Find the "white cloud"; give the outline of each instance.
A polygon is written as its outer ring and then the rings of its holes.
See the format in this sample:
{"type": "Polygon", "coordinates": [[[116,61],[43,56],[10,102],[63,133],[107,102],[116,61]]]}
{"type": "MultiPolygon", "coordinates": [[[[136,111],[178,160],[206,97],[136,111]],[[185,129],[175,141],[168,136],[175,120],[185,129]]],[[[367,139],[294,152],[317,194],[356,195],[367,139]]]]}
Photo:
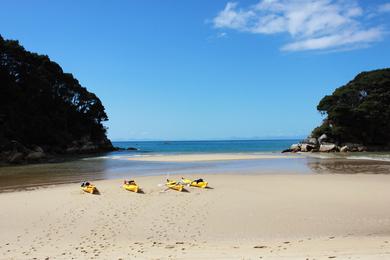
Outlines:
{"type": "MultiPolygon", "coordinates": [[[[239,9],[237,3],[233,2],[228,2],[224,9],[213,19],[213,24],[215,28],[224,29],[230,29],[257,34],[269,34],[286,33],[291,36],[291,42],[284,45],[281,49],[286,51],[318,50],[356,47],[359,45],[371,43],[380,40],[383,33],[379,26],[368,26],[361,22],[365,17],[364,11],[355,0],[262,0],[256,4],[244,9],[239,9]]],[[[382,10],[390,9],[390,5],[382,6],[382,10]]]]}
{"type": "Polygon", "coordinates": [[[312,50],[318,50],[342,47],[351,46],[358,44],[368,43],[380,40],[382,32],[376,28],[372,28],[374,29],[347,32],[343,32],[339,34],[334,34],[316,38],[310,38],[299,41],[299,40],[292,43],[287,44],[281,48],[282,50],[289,51],[312,50]]]}
{"type": "Polygon", "coordinates": [[[222,28],[241,29],[245,27],[246,27],[247,20],[251,18],[251,16],[255,14],[251,11],[247,11],[243,12],[235,10],[237,6],[237,3],[229,2],[228,2],[224,10],[220,12],[220,14],[216,17],[215,17],[213,21],[216,28],[222,28]]]}
{"type": "Polygon", "coordinates": [[[225,32],[219,32],[216,37],[219,38],[223,38],[227,37],[227,33],[225,32]]]}
{"type": "Polygon", "coordinates": [[[388,3],[387,3],[380,5],[378,9],[380,13],[381,12],[390,12],[390,2],[388,3]]]}

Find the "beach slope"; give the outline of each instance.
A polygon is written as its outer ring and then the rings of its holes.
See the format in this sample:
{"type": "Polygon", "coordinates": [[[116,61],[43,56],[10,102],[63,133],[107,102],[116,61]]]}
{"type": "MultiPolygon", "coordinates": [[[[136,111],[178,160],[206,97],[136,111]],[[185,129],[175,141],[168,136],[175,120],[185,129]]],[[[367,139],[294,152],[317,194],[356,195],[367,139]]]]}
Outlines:
{"type": "MultiPolygon", "coordinates": [[[[158,184],[164,181],[163,176],[141,177],[137,179],[145,194],[136,194],[121,189],[122,180],[107,180],[94,182],[102,194],[93,195],[82,192],[77,183],[41,188],[35,190],[0,193],[0,259],[134,259],[284,259],[390,259],[390,253],[390,176],[382,175],[280,175],[214,175],[202,176],[208,180],[212,189],[187,188],[189,192],[164,191],[158,184]]],[[[200,176],[187,176],[195,178],[200,176]]]]}

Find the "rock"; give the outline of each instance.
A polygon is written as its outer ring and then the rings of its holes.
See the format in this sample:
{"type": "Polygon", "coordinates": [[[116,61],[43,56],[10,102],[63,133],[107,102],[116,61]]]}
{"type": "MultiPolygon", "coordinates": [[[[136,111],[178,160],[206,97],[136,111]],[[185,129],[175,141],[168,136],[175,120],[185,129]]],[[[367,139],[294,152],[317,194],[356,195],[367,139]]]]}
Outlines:
{"type": "Polygon", "coordinates": [[[358,152],[363,152],[367,151],[367,147],[365,146],[360,146],[357,148],[358,152]]]}
{"type": "Polygon", "coordinates": [[[31,152],[27,155],[25,159],[29,161],[37,161],[42,159],[46,157],[45,153],[43,152],[33,152],[35,151],[31,152]]]}
{"type": "Polygon", "coordinates": [[[328,138],[326,134],[322,134],[318,139],[318,142],[321,144],[326,141],[327,141],[328,138]]]}
{"type": "Polygon", "coordinates": [[[107,138],[105,139],[100,140],[96,142],[89,141],[85,142],[89,138],[86,136],[84,137],[78,141],[73,141],[69,147],[64,151],[69,154],[86,153],[91,153],[100,152],[111,151],[118,150],[113,147],[111,143],[107,138]]]}
{"type": "Polygon", "coordinates": [[[318,140],[315,138],[307,138],[303,140],[302,143],[307,144],[313,145],[314,146],[318,146],[318,140]]]}
{"type": "Polygon", "coordinates": [[[315,138],[309,138],[308,143],[313,145],[318,146],[319,144],[317,139],[315,138]]]}
{"type": "Polygon", "coordinates": [[[292,152],[292,150],[290,149],[286,149],[281,152],[282,153],[292,152]]]}
{"type": "Polygon", "coordinates": [[[309,145],[305,143],[303,143],[302,145],[301,143],[300,150],[302,152],[308,152],[307,146],[309,145]]]}
{"type": "Polygon", "coordinates": [[[78,146],[70,146],[72,147],[68,147],[65,151],[65,152],[70,154],[74,153],[78,153],[80,149],[79,148],[78,146]]]}
{"type": "Polygon", "coordinates": [[[2,151],[4,152],[0,152],[0,162],[5,161],[7,161],[7,158],[10,156],[10,152],[8,151],[2,151]]]}
{"type": "Polygon", "coordinates": [[[33,146],[32,150],[36,152],[40,152],[43,153],[44,151],[40,146],[36,145],[34,146],[33,146]]]}
{"type": "Polygon", "coordinates": [[[322,152],[332,152],[337,151],[337,146],[334,144],[321,144],[320,147],[319,151],[322,152]]]}
{"type": "Polygon", "coordinates": [[[350,151],[348,146],[343,146],[340,148],[340,152],[349,152],[350,151]]]}
{"type": "Polygon", "coordinates": [[[9,156],[8,161],[10,163],[15,164],[20,163],[22,162],[24,158],[24,154],[20,152],[14,152],[9,156]]]}
{"type": "Polygon", "coordinates": [[[129,147],[125,149],[129,151],[135,151],[139,149],[133,147],[129,147]]]}
{"type": "Polygon", "coordinates": [[[13,140],[10,143],[10,147],[7,147],[6,150],[11,150],[15,152],[27,153],[30,151],[27,148],[17,141],[13,140]]]}
{"type": "Polygon", "coordinates": [[[92,142],[88,142],[80,148],[80,152],[90,152],[97,151],[98,149],[98,147],[94,144],[92,142]]]}
{"type": "Polygon", "coordinates": [[[290,148],[291,152],[299,152],[301,149],[301,145],[299,144],[292,144],[290,148]]]}
{"type": "Polygon", "coordinates": [[[316,146],[311,144],[303,143],[302,145],[301,143],[300,150],[302,152],[309,152],[315,149],[316,146]]]}
{"type": "Polygon", "coordinates": [[[358,152],[367,151],[367,147],[364,146],[364,145],[356,143],[346,143],[342,144],[343,147],[347,147],[346,149],[349,151],[354,152],[358,152]]]}

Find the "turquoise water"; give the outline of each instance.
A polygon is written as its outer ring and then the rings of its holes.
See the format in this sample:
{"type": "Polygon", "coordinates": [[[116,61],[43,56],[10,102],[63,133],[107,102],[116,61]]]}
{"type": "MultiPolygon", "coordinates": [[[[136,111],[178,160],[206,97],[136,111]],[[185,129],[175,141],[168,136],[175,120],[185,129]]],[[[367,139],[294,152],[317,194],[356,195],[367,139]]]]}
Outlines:
{"type": "Polygon", "coordinates": [[[229,140],[225,141],[143,141],[113,142],[113,145],[118,147],[125,148],[133,147],[139,149],[137,153],[235,153],[258,152],[279,152],[291,146],[291,144],[299,142],[299,140],[229,140]]]}

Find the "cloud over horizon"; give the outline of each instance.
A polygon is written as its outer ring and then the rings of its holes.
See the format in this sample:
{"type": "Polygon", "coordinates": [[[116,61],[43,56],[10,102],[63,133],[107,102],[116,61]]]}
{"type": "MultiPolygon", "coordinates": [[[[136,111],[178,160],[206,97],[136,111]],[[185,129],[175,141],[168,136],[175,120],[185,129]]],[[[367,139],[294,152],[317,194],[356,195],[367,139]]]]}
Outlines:
{"type": "MultiPolygon", "coordinates": [[[[383,38],[384,32],[383,27],[377,24],[372,24],[368,17],[373,15],[364,11],[357,1],[350,0],[262,0],[256,4],[245,8],[239,8],[237,2],[228,2],[225,7],[213,20],[213,26],[218,29],[228,29],[255,34],[269,35],[285,33],[290,36],[291,41],[281,47],[282,51],[326,50],[331,50],[357,48],[379,41],[383,38]]],[[[386,12],[390,6],[389,2],[378,7],[382,12],[386,12]]]]}

